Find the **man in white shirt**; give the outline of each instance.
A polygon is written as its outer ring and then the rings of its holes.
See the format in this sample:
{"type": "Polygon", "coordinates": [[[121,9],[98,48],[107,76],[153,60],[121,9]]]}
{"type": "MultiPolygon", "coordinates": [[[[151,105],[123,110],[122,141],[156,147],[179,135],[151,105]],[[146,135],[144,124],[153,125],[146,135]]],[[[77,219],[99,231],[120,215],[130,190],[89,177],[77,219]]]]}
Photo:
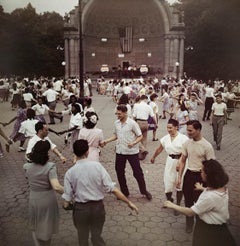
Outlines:
{"type": "Polygon", "coordinates": [[[155,124],[156,125],[157,125],[157,121],[152,108],[147,104],[148,97],[146,95],[142,95],[140,100],[142,101],[136,106],[138,107],[134,107],[133,114],[133,118],[135,119],[139,126],[141,130],[143,137],[141,141],[139,157],[142,161],[143,160],[145,159],[148,152],[146,149],[147,145],[148,124],[148,122],[149,117],[152,117],[155,124]]]}
{"type": "Polygon", "coordinates": [[[117,140],[116,149],[116,153],[115,168],[122,193],[127,197],[129,196],[129,191],[125,174],[125,170],[127,159],[130,164],[133,171],[133,175],[137,181],[141,194],[145,195],[148,200],[152,200],[152,195],[147,191],[144,176],[139,160],[138,155],[139,151],[139,147],[138,143],[141,141],[142,137],[141,131],[138,125],[134,120],[130,119],[127,115],[127,109],[126,105],[118,105],[116,114],[119,119],[114,123],[115,128],[113,136],[106,140],[104,140],[104,145],[110,142],[117,140]]]}
{"type": "Polygon", "coordinates": [[[39,121],[39,122],[35,124],[35,128],[36,134],[29,140],[26,152],[26,157],[28,160],[28,154],[31,153],[32,149],[37,142],[41,140],[48,140],[50,144],[51,148],[51,149],[59,158],[64,164],[66,160],[66,159],[59,151],[54,143],[47,137],[48,135],[49,130],[50,130],[47,125],[42,122],[39,121]]]}
{"type": "MultiPolygon", "coordinates": [[[[52,110],[55,111],[56,107],[56,102],[57,96],[60,94],[57,91],[53,90],[51,82],[48,86],[48,88],[42,95],[46,97],[48,103],[48,107],[52,110]]],[[[55,124],[55,122],[54,118],[58,118],[62,123],[63,118],[64,117],[51,111],[47,112],[49,113],[50,123],[48,124],[55,124]]]]}
{"type": "Polygon", "coordinates": [[[210,120],[213,127],[213,136],[217,146],[216,149],[219,150],[220,150],[221,146],[221,142],[222,138],[223,128],[225,120],[226,112],[227,112],[227,108],[226,104],[222,101],[222,96],[223,95],[219,94],[217,95],[216,96],[216,102],[213,103],[212,107],[212,111],[210,120]]]}

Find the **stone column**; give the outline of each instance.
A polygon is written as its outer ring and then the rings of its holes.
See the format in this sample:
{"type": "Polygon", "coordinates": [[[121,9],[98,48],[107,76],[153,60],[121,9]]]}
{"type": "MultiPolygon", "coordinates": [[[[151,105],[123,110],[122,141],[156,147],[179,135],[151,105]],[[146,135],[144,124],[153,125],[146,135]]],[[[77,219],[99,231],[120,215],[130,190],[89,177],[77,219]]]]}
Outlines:
{"type": "Polygon", "coordinates": [[[69,60],[70,60],[69,57],[69,39],[67,38],[65,38],[64,43],[64,51],[65,55],[64,53],[65,59],[65,80],[67,77],[68,79],[70,75],[69,72],[70,67],[69,60]]]}
{"type": "Polygon", "coordinates": [[[70,68],[70,76],[75,76],[75,66],[74,51],[75,53],[74,48],[74,40],[72,37],[69,41],[69,48],[70,50],[69,54],[70,68]]]}
{"type": "Polygon", "coordinates": [[[177,62],[179,62],[179,39],[175,37],[174,42],[174,52],[173,63],[175,74],[176,76],[177,72],[177,68],[175,64],[177,62]]]}
{"type": "Polygon", "coordinates": [[[168,70],[170,63],[170,40],[167,36],[167,38],[165,38],[165,53],[164,62],[165,60],[164,64],[165,62],[164,66],[164,70],[163,72],[164,76],[168,74],[168,70]]]}
{"type": "Polygon", "coordinates": [[[182,76],[184,71],[183,72],[184,64],[184,38],[181,38],[180,41],[180,47],[179,54],[179,58],[180,68],[179,66],[180,70],[180,76],[182,76]]]}

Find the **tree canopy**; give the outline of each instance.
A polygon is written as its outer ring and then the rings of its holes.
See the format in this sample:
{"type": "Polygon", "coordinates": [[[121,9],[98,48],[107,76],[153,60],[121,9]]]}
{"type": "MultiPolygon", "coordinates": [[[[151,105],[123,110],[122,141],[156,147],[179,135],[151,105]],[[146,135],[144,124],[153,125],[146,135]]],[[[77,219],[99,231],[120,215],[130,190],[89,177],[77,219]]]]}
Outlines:
{"type": "Polygon", "coordinates": [[[217,77],[221,79],[240,79],[240,49],[239,45],[240,41],[240,0],[181,0],[180,6],[185,14],[186,36],[185,43],[186,47],[189,45],[193,47],[192,51],[186,51],[185,56],[185,70],[189,76],[205,79],[213,79],[217,77]]]}
{"type": "Polygon", "coordinates": [[[64,69],[61,64],[64,59],[64,55],[62,51],[57,50],[58,45],[63,46],[63,18],[58,14],[54,12],[51,13],[47,12],[38,15],[30,3],[24,8],[16,9],[10,14],[4,13],[2,6],[0,9],[0,74],[5,75],[13,74],[18,75],[25,75],[34,76],[45,75],[64,76],[64,69]]]}

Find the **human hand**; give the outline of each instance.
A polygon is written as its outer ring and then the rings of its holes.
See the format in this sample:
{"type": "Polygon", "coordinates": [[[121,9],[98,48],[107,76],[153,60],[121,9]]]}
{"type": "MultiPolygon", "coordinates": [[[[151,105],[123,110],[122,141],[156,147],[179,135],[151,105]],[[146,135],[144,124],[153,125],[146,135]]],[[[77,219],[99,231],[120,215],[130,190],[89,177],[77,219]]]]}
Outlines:
{"type": "Polygon", "coordinates": [[[153,165],[155,161],[155,158],[153,156],[150,161],[153,165]]]}
{"type": "Polygon", "coordinates": [[[61,154],[60,158],[63,163],[65,163],[67,159],[63,156],[61,154]]]}
{"type": "Polygon", "coordinates": [[[181,180],[182,179],[178,178],[176,184],[176,188],[179,189],[181,188],[181,180]]]}
{"type": "Polygon", "coordinates": [[[199,190],[200,191],[204,190],[203,184],[202,184],[198,182],[195,184],[195,190],[199,190]]]}
{"type": "Polygon", "coordinates": [[[170,201],[168,200],[164,202],[163,207],[166,208],[172,208],[174,204],[170,201]]]}
{"type": "Polygon", "coordinates": [[[129,202],[128,205],[131,209],[135,211],[137,215],[139,212],[139,210],[137,206],[131,202],[129,202]]]}

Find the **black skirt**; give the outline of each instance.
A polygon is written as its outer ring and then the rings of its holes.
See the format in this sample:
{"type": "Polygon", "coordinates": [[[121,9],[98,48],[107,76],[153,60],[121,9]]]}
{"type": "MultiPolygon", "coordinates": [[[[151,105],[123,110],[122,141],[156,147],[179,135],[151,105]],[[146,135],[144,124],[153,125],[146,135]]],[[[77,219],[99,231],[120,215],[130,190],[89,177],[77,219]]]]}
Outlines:
{"type": "Polygon", "coordinates": [[[212,224],[208,224],[203,221],[197,216],[196,217],[196,223],[193,235],[193,241],[192,245],[195,246],[237,246],[232,235],[231,234],[228,228],[227,224],[217,225],[212,224]]]}

